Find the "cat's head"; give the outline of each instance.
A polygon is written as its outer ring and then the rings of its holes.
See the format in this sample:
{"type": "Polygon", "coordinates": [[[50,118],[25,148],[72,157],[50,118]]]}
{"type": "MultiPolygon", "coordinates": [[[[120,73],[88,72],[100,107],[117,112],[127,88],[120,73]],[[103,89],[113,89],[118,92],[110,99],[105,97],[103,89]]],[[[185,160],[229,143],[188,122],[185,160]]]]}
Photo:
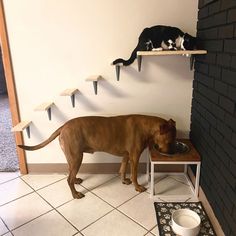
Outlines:
{"type": "Polygon", "coordinates": [[[194,37],[190,35],[187,33],[185,33],[183,37],[184,41],[183,42],[183,49],[186,50],[193,50],[197,48],[197,42],[196,37],[194,37]]]}

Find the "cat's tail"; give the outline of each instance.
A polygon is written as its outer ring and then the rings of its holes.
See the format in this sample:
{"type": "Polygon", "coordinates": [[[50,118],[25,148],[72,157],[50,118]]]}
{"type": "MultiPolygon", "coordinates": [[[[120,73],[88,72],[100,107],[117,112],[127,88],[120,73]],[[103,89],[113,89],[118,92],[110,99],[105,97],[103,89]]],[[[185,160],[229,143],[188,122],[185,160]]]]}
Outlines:
{"type": "Polygon", "coordinates": [[[127,66],[131,64],[135,61],[136,57],[137,57],[138,45],[137,46],[133,51],[129,59],[127,60],[123,60],[125,59],[119,58],[117,59],[112,62],[113,65],[122,64],[125,66],[127,66]]]}

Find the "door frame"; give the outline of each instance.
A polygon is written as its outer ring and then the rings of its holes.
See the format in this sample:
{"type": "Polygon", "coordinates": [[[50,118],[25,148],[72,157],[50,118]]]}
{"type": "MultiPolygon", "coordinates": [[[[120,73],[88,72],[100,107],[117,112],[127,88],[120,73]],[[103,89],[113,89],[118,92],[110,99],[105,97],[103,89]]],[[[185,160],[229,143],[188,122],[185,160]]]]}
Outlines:
{"type": "MultiPolygon", "coordinates": [[[[11,112],[12,124],[14,126],[20,122],[20,116],[18,102],[17,95],[14,78],[14,74],[10,50],[7,30],[6,21],[4,10],[4,7],[3,0],[0,0],[0,41],[2,52],[2,57],[5,76],[9,100],[10,112],[11,112]]],[[[17,146],[17,152],[19,164],[20,172],[22,174],[27,174],[28,172],[25,151],[17,146]]],[[[23,136],[21,132],[15,132],[15,137],[16,145],[21,144],[23,144],[23,136]]]]}

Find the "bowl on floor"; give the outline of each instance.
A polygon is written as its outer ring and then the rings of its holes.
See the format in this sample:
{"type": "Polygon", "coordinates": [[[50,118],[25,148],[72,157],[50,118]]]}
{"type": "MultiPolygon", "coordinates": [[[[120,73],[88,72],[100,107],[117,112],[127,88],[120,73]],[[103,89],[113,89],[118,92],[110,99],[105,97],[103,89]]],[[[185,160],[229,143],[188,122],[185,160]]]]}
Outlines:
{"type": "Polygon", "coordinates": [[[201,222],[200,216],[195,212],[189,209],[177,209],[179,210],[175,210],[172,214],[172,230],[173,230],[175,234],[183,236],[197,236],[200,230],[200,226],[201,222]]]}

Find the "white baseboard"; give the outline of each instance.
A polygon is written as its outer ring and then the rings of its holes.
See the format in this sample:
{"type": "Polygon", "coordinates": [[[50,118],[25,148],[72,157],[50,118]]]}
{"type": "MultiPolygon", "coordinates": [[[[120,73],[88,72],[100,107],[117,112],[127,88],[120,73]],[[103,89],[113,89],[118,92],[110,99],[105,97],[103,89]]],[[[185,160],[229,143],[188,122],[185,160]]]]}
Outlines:
{"type": "MultiPolygon", "coordinates": [[[[83,163],[80,168],[79,173],[93,173],[100,174],[98,173],[105,174],[118,173],[120,167],[120,163],[83,163]]],[[[67,173],[68,171],[68,166],[65,162],[65,164],[61,163],[45,163],[41,164],[27,164],[28,172],[29,173],[67,173]]],[[[158,169],[154,168],[159,172],[179,172],[183,171],[183,165],[162,165],[157,168],[158,169]]],[[[138,172],[141,173],[146,173],[146,163],[142,162],[144,163],[139,163],[138,172]]],[[[128,174],[130,171],[129,165],[127,169],[128,174]]]]}
{"type": "MultiPolygon", "coordinates": [[[[225,236],[225,235],[222,229],[220,223],[219,225],[218,219],[217,219],[211,206],[209,203],[205,194],[200,185],[199,190],[199,196],[198,196],[200,201],[201,201],[210,220],[217,235],[218,236],[225,236]]],[[[193,184],[194,182],[195,184],[195,177],[190,167],[188,167],[188,173],[190,178],[193,184]]]]}

